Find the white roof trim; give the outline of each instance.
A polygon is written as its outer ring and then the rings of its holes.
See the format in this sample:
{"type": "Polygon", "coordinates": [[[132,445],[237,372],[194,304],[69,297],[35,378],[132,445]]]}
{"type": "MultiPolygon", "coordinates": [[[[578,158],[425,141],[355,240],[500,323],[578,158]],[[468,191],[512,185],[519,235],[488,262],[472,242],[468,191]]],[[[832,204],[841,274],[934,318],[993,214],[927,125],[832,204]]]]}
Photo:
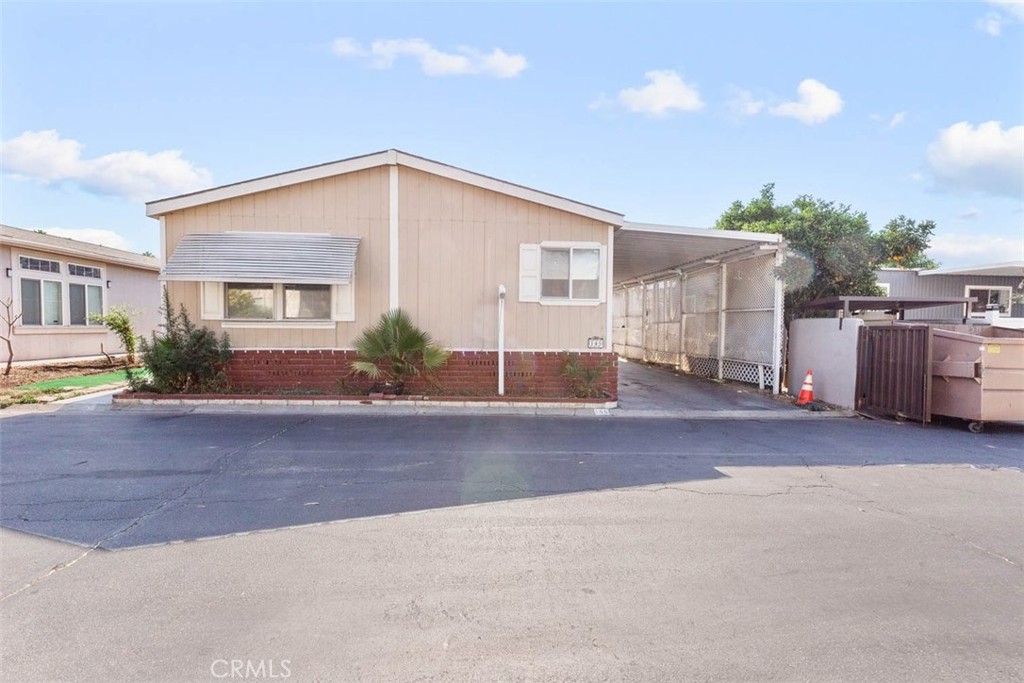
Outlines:
{"type": "Polygon", "coordinates": [[[774,233],[763,233],[705,228],[698,228],[660,224],[639,223],[626,221],[621,225],[622,229],[640,232],[697,237],[711,237],[751,242],[782,243],[782,236],[774,233]]]}
{"type": "Polygon", "coordinates": [[[1024,260],[957,268],[942,268],[918,271],[920,276],[937,275],[953,275],[1004,276],[1009,277],[1024,276],[1024,260]]]}
{"type": "Polygon", "coordinates": [[[224,232],[220,233],[192,233],[184,236],[167,262],[159,279],[167,281],[197,281],[314,284],[346,284],[352,281],[360,238],[312,233],[281,233],[224,232]]]}
{"type": "Polygon", "coordinates": [[[594,219],[610,225],[619,226],[623,225],[623,215],[618,213],[504,181],[392,149],[381,152],[276,174],[179,196],[154,201],[146,204],[147,216],[154,217],[180,210],[242,196],[386,165],[404,166],[560,210],[594,219]]]}

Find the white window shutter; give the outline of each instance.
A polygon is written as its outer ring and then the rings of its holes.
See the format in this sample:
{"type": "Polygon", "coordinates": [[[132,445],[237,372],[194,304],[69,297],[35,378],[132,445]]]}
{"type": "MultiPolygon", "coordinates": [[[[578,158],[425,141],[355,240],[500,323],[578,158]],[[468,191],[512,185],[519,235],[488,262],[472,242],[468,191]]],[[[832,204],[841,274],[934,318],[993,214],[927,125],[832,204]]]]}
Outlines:
{"type": "Polygon", "coordinates": [[[202,320],[222,320],[224,317],[224,304],[223,283],[217,282],[202,282],[202,320]]]}
{"type": "Polygon", "coordinates": [[[519,302],[538,302],[541,297],[541,248],[539,244],[520,244],[519,292],[519,302]]]}
{"type": "Polygon", "coordinates": [[[333,319],[336,321],[351,322],[355,320],[354,289],[354,285],[350,283],[348,284],[339,284],[333,286],[333,319]]]}

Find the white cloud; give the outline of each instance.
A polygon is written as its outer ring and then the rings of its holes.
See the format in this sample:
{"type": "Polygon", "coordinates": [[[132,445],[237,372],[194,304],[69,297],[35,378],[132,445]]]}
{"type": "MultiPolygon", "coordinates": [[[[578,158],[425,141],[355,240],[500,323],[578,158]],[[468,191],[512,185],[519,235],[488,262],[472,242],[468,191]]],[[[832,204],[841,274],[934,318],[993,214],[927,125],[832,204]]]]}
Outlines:
{"type": "Polygon", "coordinates": [[[935,234],[931,240],[931,246],[927,251],[928,255],[941,262],[944,266],[971,265],[1003,262],[1024,259],[1024,240],[976,233],[954,233],[952,234],[935,234]]]}
{"type": "Polygon", "coordinates": [[[675,111],[695,111],[701,109],[704,104],[696,87],[684,82],[678,73],[672,70],[653,70],[645,73],[646,85],[634,88],[623,89],[617,94],[616,102],[630,111],[657,117],[664,117],[675,111]]]}
{"type": "Polygon", "coordinates": [[[508,53],[498,48],[486,53],[470,47],[458,47],[456,52],[441,52],[424,39],[374,39],[368,51],[352,38],[342,37],[332,42],[332,51],[337,57],[368,59],[371,66],[380,69],[390,69],[400,57],[409,57],[418,61],[423,72],[429,76],[466,75],[481,75],[499,78],[512,78],[518,76],[529,64],[523,55],[508,53]]]}
{"type": "Polygon", "coordinates": [[[976,27],[983,32],[991,36],[997,36],[1001,35],[1004,16],[995,12],[991,12],[976,20],[976,27]]]}
{"type": "Polygon", "coordinates": [[[987,13],[976,21],[976,27],[983,32],[993,37],[1001,35],[1004,26],[1024,21],[1024,0],[987,0],[987,3],[995,9],[987,13]]]}
{"type": "Polygon", "coordinates": [[[50,235],[72,239],[129,251],[134,251],[134,247],[130,241],[121,235],[113,231],[104,229],[47,227],[42,230],[50,235]]]}
{"type": "Polygon", "coordinates": [[[755,98],[751,91],[740,88],[732,88],[733,96],[727,101],[726,105],[731,114],[737,117],[747,117],[754,116],[761,112],[766,105],[765,101],[755,98]]]}
{"type": "Polygon", "coordinates": [[[814,79],[804,79],[797,87],[798,100],[788,101],[770,108],[769,112],[776,116],[794,118],[808,125],[820,123],[838,114],[843,110],[844,103],[839,93],[814,79]]]}
{"type": "Polygon", "coordinates": [[[26,131],[17,137],[0,143],[0,155],[4,169],[14,176],[39,182],[45,185],[67,182],[76,183],[86,191],[141,201],[198,190],[210,186],[212,179],[211,173],[182,158],[180,151],[164,151],[151,154],[139,151],[117,152],[90,159],[82,158],[83,145],[76,140],[61,138],[57,130],[26,131]]]}
{"type": "Polygon", "coordinates": [[[957,215],[957,218],[961,220],[974,220],[981,216],[981,210],[976,207],[970,207],[957,215]]]}
{"type": "Polygon", "coordinates": [[[336,56],[341,57],[361,56],[366,54],[358,42],[350,38],[343,37],[335,40],[332,44],[332,51],[336,56]]]}
{"type": "Polygon", "coordinates": [[[1001,122],[991,121],[975,126],[967,122],[959,122],[941,131],[938,138],[928,146],[928,163],[938,185],[946,189],[966,191],[977,191],[1020,199],[1024,187],[1024,125],[1003,130],[1001,122]]]}
{"type": "Polygon", "coordinates": [[[905,111],[894,113],[890,118],[877,114],[871,114],[868,118],[873,121],[885,123],[887,128],[892,129],[897,127],[905,122],[907,114],[905,111]]]}

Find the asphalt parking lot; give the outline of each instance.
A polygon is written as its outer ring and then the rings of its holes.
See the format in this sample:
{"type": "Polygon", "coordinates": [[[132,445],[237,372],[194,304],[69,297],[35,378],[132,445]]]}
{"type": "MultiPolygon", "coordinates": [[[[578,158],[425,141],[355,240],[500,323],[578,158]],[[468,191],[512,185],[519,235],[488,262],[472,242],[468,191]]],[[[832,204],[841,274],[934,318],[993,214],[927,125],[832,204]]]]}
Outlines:
{"type": "Polygon", "coordinates": [[[629,409],[607,416],[442,415],[191,407],[119,409],[97,398],[0,419],[0,654],[4,678],[27,683],[74,680],[217,681],[238,661],[261,677],[305,681],[950,681],[1022,680],[1024,674],[1024,424],[997,424],[974,436],[957,421],[929,426],[809,414],[730,386],[679,383],[643,370],[629,409]],[[732,419],[693,419],[711,399],[732,419]]]}
{"type": "Polygon", "coordinates": [[[1022,429],[1011,425],[976,436],[957,429],[843,419],[804,421],[798,428],[778,421],[698,421],[496,416],[353,416],[267,413],[258,409],[232,414],[133,410],[69,411],[5,419],[2,424],[4,457],[0,466],[0,518],[4,527],[89,547],[116,549],[244,532],[501,500],[718,478],[722,466],[836,465],[968,463],[985,466],[1020,466],[1022,429]]]}

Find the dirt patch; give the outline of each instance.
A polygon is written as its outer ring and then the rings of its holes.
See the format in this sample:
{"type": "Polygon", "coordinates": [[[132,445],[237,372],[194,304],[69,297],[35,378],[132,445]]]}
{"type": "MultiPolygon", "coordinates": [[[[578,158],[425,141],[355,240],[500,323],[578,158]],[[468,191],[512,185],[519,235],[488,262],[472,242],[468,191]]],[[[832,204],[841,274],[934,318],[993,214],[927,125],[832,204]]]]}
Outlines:
{"type": "MultiPolygon", "coordinates": [[[[105,359],[68,361],[26,366],[13,366],[9,376],[4,377],[0,375],[0,408],[16,403],[34,403],[44,397],[59,398],[61,392],[43,392],[17,389],[17,387],[50,380],[107,373],[124,368],[124,359],[115,357],[113,364],[105,359]]],[[[0,373],[4,365],[0,364],[0,373]]]]}

